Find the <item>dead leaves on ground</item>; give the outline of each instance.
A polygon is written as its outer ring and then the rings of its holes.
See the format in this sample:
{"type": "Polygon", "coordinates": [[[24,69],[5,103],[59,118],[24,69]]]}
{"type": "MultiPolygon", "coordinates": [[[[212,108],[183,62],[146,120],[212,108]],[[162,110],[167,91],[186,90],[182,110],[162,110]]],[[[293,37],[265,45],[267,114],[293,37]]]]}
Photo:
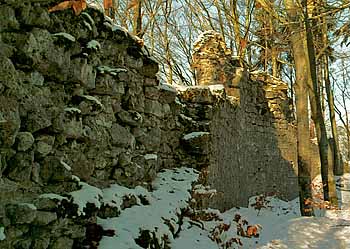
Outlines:
{"type": "Polygon", "coordinates": [[[75,15],[79,15],[82,11],[86,9],[87,6],[86,1],[87,0],[68,0],[70,1],[65,1],[60,3],[56,5],[51,8],[49,8],[49,12],[53,12],[67,9],[72,8],[75,14],[75,15]]]}

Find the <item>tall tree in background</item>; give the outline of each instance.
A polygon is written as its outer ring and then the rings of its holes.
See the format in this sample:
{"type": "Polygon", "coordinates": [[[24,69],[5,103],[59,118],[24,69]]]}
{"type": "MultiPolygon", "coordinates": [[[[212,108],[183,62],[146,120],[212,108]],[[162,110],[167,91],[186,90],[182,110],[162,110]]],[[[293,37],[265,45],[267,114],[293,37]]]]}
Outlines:
{"type": "Polygon", "coordinates": [[[308,112],[308,64],[306,51],[304,43],[305,38],[303,30],[303,26],[300,20],[302,16],[296,4],[293,0],[285,0],[285,5],[289,20],[290,38],[293,54],[295,64],[296,80],[294,85],[295,93],[297,123],[298,171],[299,187],[300,207],[302,215],[309,216],[313,215],[313,208],[309,202],[312,198],[311,185],[311,172],[310,149],[309,117],[308,112]]]}
{"type": "Polygon", "coordinates": [[[330,79],[329,66],[329,54],[331,50],[330,48],[330,44],[328,36],[328,26],[327,22],[326,17],[321,17],[319,21],[322,23],[321,27],[321,31],[322,41],[321,39],[322,48],[318,55],[320,58],[323,71],[323,76],[327,97],[329,116],[331,127],[332,136],[333,140],[331,145],[334,165],[334,175],[341,175],[344,173],[343,168],[343,162],[340,151],[339,140],[336,121],[335,109],[334,96],[332,88],[330,79]]]}
{"type": "MultiPolygon", "coordinates": [[[[308,81],[309,91],[309,97],[311,109],[311,116],[314,122],[316,129],[317,139],[320,157],[321,168],[321,172],[323,188],[324,200],[326,201],[330,201],[332,205],[337,206],[338,204],[335,185],[332,165],[329,160],[328,155],[328,141],[325,123],[322,109],[321,104],[321,95],[320,86],[318,82],[317,75],[316,59],[314,42],[313,37],[313,30],[311,29],[309,16],[309,9],[313,9],[315,7],[308,5],[307,0],[303,0],[303,13],[306,36],[306,46],[307,50],[305,54],[307,55],[308,61],[308,66],[310,77],[308,81]]],[[[311,12],[310,16],[312,16],[311,12]]]]}
{"type": "Polygon", "coordinates": [[[339,108],[335,105],[335,110],[337,113],[343,126],[345,133],[346,138],[346,142],[344,147],[346,147],[346,152],[345,157],[349,162],[350,160],[350,111],[348,106],[347,105],[350,101],[350,75],[347,64],[346,66],[343,59],[341,62],[341,80],[334,79],[335,84],[339,93],[336,99],[334,100],[336,101],[339,108]]]}
{"type": "Polygon", "coordinates": [[[143,36],[142,25],[142,0],[133,0],[130,7],[133,9],[133,25],[134,29],[133,33],[138,36],[141,37],[143,36]]]}

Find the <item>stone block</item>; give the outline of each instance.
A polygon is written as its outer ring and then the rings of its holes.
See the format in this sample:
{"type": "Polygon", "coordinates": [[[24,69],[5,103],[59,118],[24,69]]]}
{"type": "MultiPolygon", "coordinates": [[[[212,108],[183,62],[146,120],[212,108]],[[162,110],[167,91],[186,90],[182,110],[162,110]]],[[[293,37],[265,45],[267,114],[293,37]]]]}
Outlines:
{"type": "Polygon", "coordinates": [[[147,99],[158,100],[160,95],[160,91],[159,87],[151,86],[146,86],[144,92],[145,90],[145,96],[147,99]]]}
{"type": "Polygon", "coordinates": [[[33,8],[30,4],[26,4],[21,8],[19,9],[18,14],[19,12],[19,16],[18,18],[20,23],[23,25],[31,27],[48,28],[51,24],[51,20],[48,12],[47,9],[39,6],[33,6],[33,8]]]}
{"type": "Polygon", "coordinates": [[[34,143],[34,139],[33,135],[29,132],[19,132],[17,135],[16,139],[17,143],[17,150],[20,151],[26,151],[31,148],[34,143]]]}
{"type": "Polygon", "coordinates": [[[19,203],[15,204],[10,204],[6,206],[6,215],[10,218],[11,222],[11,224],[27,224],[31,223],[36,219],[37,213],[36,207],[32,204],[28,203],[19,203]]]}
{"type": "Polygon", "coordinates": [[[55,137],[53,136],[43,135],[36,138],[36,147],[35,154],[42,158],[46,156],[52,152],[54,143],[55,141],[55,137]]]}
{"type": "Polygon", "coordinates": [[[29,153],[19,152],[10,160],[8,168],[6,170],[8,173],[8,177],[13,180],[21,182],[30,180],[32,170],[34,161],[34,157],[33,153],[29,153]]]}
{"type": "Polygon", "coordinates": [[[58,218],[56,213],[54,212],[41,211],[37,211],[35,219],[33,220],[33,224],[36,225],[41,226],[45,226],[56,220],[58,218]]]}
{"type": "Polygon", "coordinates": [[[192,132],[183,136],[181,141],[183,142],[184,147],[188,152],[190,154],[208,155],[210,152],[210,133],[208,132],[192,132]]]}
{"type": "Polygon", "coordinates": [[[127,125],[133,126],[134,127],[141,126],[143,122],[143,119],[141,114],[135,111],[127,111],[123,110],[118,113],[118,116],[123,123],[127,125]]]}
{"type": "Polygon", "coordinates": [[[157,101],[153,100],[150,100],[146,99],[145,102],[145,110],[144,110],[146,114],[151,114],[159,118],[162,118],[164,116],[163,107],[161,103],[157,101]]]}
{"type": "Polygon", "coordinates": [[[80,84],[89,90],[95,88],[96,74],[96,72],[92,65],[88,64],[87,60],[82,58],[79,58],[71,61],[70,70],[70,75],[69,80],[80,84]]]}
{"type": "Polygon", "coordinates": [[[8,6],[5,5],[0,8],[0,31],[14,30],[18,30],[20,26],[18,21],[16,18],[15,12],[14,9],[9,6],[8,6]]]}
{"type": "Polygon", "coordinates": [[[65,248],[69,249],[73,247],[73,243],[74,243],[73,239],[71,239],[67,237],[59,237],[50,243],[50,249],[61,249],[65,248]]]}
{"type": "Polygon", "coordinates": [[[16,137],[18,132],[19,132],[21,120],[20,119],[18,105],[17,101],[11,98],[7,98],[3,96],[0,96],[0,146],[7,147],[11,147],[15,142],[16,137]]]}
{"type": "Polygon", "coordinates": [[[110,131],[111,139],[112,144],[115,145],[127,148],[135,149],[135,138],[129,131],[129,130],[122,126],[116,123],[114,123],[110,131]]]}
{"type": "Polygon", "coordinates": [[[124,82],[117,80],[115,76],[109,75],[98,75],[96,79],[96,85],[94,90],[92,90],[92,93],[96,94],[105,95],[110,95],[112,96],[120,94],[125,94],[125,91],[124,82]]]}
{"type": "Polygon", "coordinates": [[[191,103],[206,104],[211,104],[214,102],[214,98],[210,89],[208,88],[210,87],[202,86],[191,86],[193,87],[188,87],[185,91],[181,92],[181,95],[182,99],[186,101],[191,103]]]}
{"type": "Polygon", "coordinates": [[[59,182],[70,181],[72,176],[71,169],[64,164],[61,159],[54,156],[47,156],[43,161],[41,164],[40,175],[41,178],[43,182],[47,184],[51,182],[59,182]]]}

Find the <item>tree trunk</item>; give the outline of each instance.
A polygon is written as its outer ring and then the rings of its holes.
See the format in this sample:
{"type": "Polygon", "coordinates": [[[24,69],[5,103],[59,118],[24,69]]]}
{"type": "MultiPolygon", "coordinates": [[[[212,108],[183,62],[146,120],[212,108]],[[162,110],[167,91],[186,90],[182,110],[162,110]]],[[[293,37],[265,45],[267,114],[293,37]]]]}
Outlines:
{"type": "Polygon", "coordinates": [[[135,6],[133,7],[134,13],[134,18],[133,16],[134,24],[134,34],[141,37],[141,39],[143,35],[142,32],[142,0],[136,0],[135,2],[135,6]]]}
{"type": "Polygon", "coordinates": [[[306,32],[306,37],[307,51],[304,52],[308,57],[310,78],[309,83],[309,91],[311,110],[312,114],[312,118],[315,124],[320,157],[321,167],[321,172],[323,187],[324,201],[330,201],[333,206],[338,206],[335,184],[334,180],[333,169],[330,164],[328,158],[328,141],[327,134],[322,111],[319,86],[317,80],[316,64],[315,53],[312,30],[310,26],[306,0],[303,1],[305,11],[304,16],[304,21],[306,32]]]}
{"type": "Polygon", "coordinates": [[[231,0],[230,3],[232,19],[233,19],[233,27],[235,34],[235,39],[237,52],[237,56],[240,56],[241,54],[241,45],[242,35],[241,35],[239,19],[237,12],[237,0],[231,0]]]}
{"type": "MultiPolygon", "coordinates": [[[[332,132],[332,136],[334,140],[334,144],[332,147],[334,166],[334,174],[337,175],[341,175],[344,173],[343,168],[343,163],[342,158],[340,152],[339,140],[336,121],[335,117],[334,100],[333,92],[332,92],[329,74],[328,64],[329,65],[328,59],[328,55],[324,55],[324,71],[325,75],[324,79],[325,81],[325,85],[328,101],[328,105],[330,117],[331,126],[332,132]]],[[[325,33],[324,36],[326,36],[325,33]]]]}
{"type": "Polygon", "coordinates": [[[310,201],[312,199],[311,184],[311,173],[310,150],[310,137],[309,128],[308,105],[308,92],[307,83],[308,79],[307,62],[304,45],[304,41],[302,33],[302,27],[299,26],[299,16],[296,10],[297,9],[293,1],[294,0],[285,0],[285,4],[290,21],[289,27],[291,32],[290,41],[291,39],[296,75],[296,80],[294,86],[295,92],[295,99],[297,122],[297,131],[298,163],[298,172],[299,192],[300,206],[301,214],[305,216],[313,216],[313,208],[310,201]]]}

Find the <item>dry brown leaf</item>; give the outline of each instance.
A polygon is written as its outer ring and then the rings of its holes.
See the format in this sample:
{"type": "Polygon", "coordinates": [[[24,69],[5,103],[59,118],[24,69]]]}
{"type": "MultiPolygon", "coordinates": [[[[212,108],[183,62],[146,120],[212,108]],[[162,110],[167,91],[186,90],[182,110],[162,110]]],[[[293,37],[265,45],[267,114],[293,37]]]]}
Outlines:
{"type": "Polygon", "coordinates": [[[49,8],[49,12],[51,12],[63,10],[70,8],[73,8],[75,15],[79,15],[82,11],[86,9],[87,6],[86,1],[87,0],[72,0],[68,1],[65,1],[60,3],[56,5],[51,8],[49,8]]]}
{"type": "Polygon", "coordinates": [[[54,6],[47,11],[52,12],[63,10],[70,8],[73,4],[73,1],[66,1],[62,2],[54,6]]]}
{"type": "Polygon", "coordinates": [[[244,50],[246,47],[248,42],[247,39],[241,38],[240,40],[240,44],[241,50],[244,50]]]}
{"type": "Polygon", "coordinates": [[[249,227],[248,225],[246,235],[249,237],[253,236],[254,237],[259,237],[259,229],[261,229],[261,226],[258,224],[250,226],[249,227]]]}
{"type": "Polygon", "coordinates": [[[103,1],[104,7],[104,9],[107,10],[110,8],[113,8],[113,4],[112,0],[105,0],[103,1]]]}
{"type": "Polygon", "coordinates": [[[144,40],[142,39],[138,39],[137,38],[136,43],[142,47],[144,46],[144,40]]]}
{"type": "Polygon", "coordinates": [[[79,15],[82,11],[86,9],[87,6],[86,1],[87,0],[82,0],[78,1],[74,1],[72,7],[76,15],[79,15]]]}

